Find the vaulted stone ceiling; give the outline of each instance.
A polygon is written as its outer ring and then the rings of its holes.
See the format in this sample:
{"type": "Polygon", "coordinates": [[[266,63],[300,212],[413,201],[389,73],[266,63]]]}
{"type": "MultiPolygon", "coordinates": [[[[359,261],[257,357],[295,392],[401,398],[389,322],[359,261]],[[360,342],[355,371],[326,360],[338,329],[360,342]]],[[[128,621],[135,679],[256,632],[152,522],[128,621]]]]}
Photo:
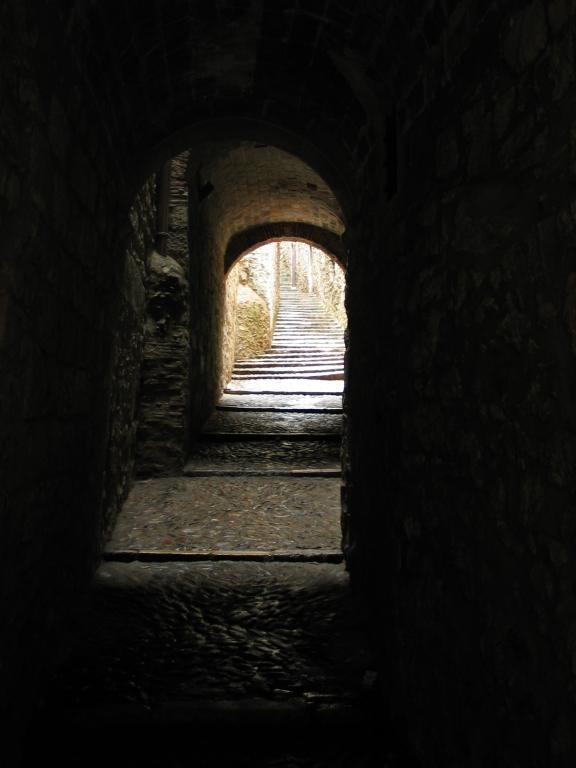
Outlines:
{"type": "Polygon", "coordinates": [[[222,248],[227,251],[227,265],[246,248],[270,237],[281,236],[296,236],[316,242],[340,253],[340,238],[345,228],[343,212],[333,192],[325,181],[311,168],[298,158],[275,147],[264,144],[244,141],[231,144],[215,143],[193,147],[190,154],[189,182],[196,185],[197,194],[205,215],[217,225],[222,248]]]}
{"type": "Polygon", "coordinates": [[[187,0],[166,3],[159,0],[108,2],[75,4],[72,13],[63,1],[61,18],[66,34],[66,47],[81,63],[80,80],[89,84],[101,120],[106,123],[111,138],[122,151],[122,163],[133,176],[135,189],[166,159],[192,146],[195,140],[211,138],[217,125],[229,136],[230,123],[244,122],[243,138],[272,143],[300,156],[315,167],[326,166],[325,176],[339,176],[338,185],[345,189],[371,152],[378,151],[382,98],[398,65],[398,50],[405,42],[408,27],[403,18],[406,11],[403,4],[362,1],[354,4],[325,0],[255,0],[240,2],[228,0],[200,3],[187,0]],[[271,127],[285,131],[281,142],[271,140],[271,127]],[[301,142],[308,144],[306,157],[301,142]]]}

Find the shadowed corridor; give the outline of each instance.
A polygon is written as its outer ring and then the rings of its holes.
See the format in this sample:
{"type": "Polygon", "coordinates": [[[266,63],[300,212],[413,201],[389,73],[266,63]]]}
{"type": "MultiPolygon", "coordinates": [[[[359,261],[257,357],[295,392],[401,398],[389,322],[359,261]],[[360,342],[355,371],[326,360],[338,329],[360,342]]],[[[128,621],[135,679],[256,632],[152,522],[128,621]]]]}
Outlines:
{"type": "MultiPolygon", "coordinates": [[[[9,767],[56,758],[59,763],[198,765],[406,765],[422,768],[572,768],[576,754],[576,589],[576,303],[574,163],[576,9],[572,0],[438,0],[343,3],[338,0],[187,1],[4,0],[0,8],[0,707],[6,734],[0,760],[9,767]],[[250,310],[273,317],[274,291],[257,292],[237,264],[254,249],[289,241],[332,255],[331,277],[345,270],[347,321],[341,415],[328,377],[318,392],[283,394],[284,373],[259,393],[224,391],[234,371],[236,328],[229,297],[235,290],[250,310]],[[112,558],[109,541],[134,499],[168,510],[199,504],[224,504],[226,519],[160,522],[147,510],[154,559],[124,531],[112,558]],[[259,534],[236,517],[234,495],[252,505],[262,525],[274,513],[278,538],[259,549],[259,534]],[[293,409],[305,425],[321,416],[343,434],[335,438],[291,429],[293,409]],[[296,536],[287,528],[283,504],[303,526],[296,536]],[[326,537],[319,508],[336,512],[326,537]],[[242,554],[231,560],[212,555],[222,545],[242,554]],[[229,420],[247,430],[238,441],[229,420]],[[137,496],[147,482],[156,496],[137,496]],[[333,488],[328,505],[318,489],[333,488]],[[256,465],[279,474],[254,475],[256,465]]],[[[238,362],[234,379],[245,389],[250,364],[238,362]]],[[[332,374],[323,348],[315,373],[332,374]]],[[[264,284],[277,279],[262,268],[264,284]]]]}

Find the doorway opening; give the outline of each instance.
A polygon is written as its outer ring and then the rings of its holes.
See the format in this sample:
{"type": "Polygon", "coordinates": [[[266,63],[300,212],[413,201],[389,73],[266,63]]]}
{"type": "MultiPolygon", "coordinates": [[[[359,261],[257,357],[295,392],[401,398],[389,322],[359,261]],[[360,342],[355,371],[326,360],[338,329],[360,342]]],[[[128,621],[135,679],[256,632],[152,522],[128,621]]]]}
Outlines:
{"type": "Polygon", "coordinates": [[[345,290],[345,274],[335,259],[311,244],[292,240],[281,240],[257,247],[240,258],[228,272],[225,295],[226,305],[222,350],[223,354],[222,367],[225,390],[230,393],[274,391],[289,394],[342,394],[344,374],[344,333],[347,323],[344,298],[345,290]]]}

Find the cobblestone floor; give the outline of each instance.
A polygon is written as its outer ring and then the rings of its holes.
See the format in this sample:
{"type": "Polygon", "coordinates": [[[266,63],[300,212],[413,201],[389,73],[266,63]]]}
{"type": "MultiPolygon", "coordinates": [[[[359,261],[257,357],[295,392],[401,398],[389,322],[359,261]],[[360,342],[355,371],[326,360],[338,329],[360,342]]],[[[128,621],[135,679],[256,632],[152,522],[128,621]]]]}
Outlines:
{"type": "Polygon", "coordinates": [[[231,470],[256,471],[269,469],[284,470],[295,470],[308,468],[340,469],[340,444],[336,441],[308,440],[304,441],[280,440],[218,442],[204,441],[197,444],[185,470],[199,470],[205,468],[219,469],[223,471],[231,470]]]}
{"type": "Polygon", "coordinates": [[[177,563],[110,563],[100,566],[73,652],[54,682],[47,716],[37,725],[27,766],[56,752],[60,766],[169,766],[238,766],[334,768],[386,768],[384,736],[373,729],[372,660],[365,647],[363,629],[354,608],[347,577],[342,566],[317,564],[177,563]]]}
{"type": "Polygon", "coordinates": [[[136,483],[122,511],[107,550],[172,550],[176,551],[215,550],[337,550],[340,545],[340,480],[336,478],[244,477],[188,478],[179,477],[146,480],[136,483]]]}
{"type": "Polygon", "coordinates": [[[311,564],[206,562],[202,563],[104,563],[96,576],[91,607],[76,651],[63,674],[61,691],[66,701],[91,706],[104,699],[111,705],[123,702],[148,710],[168,702],[210,699],[263,698],[285,701],[294,694],[317,703],[361,697],[366,673],[372,663],[363,645],[360,625],[353,609],[347,575],[341,565],[311,564]]]}

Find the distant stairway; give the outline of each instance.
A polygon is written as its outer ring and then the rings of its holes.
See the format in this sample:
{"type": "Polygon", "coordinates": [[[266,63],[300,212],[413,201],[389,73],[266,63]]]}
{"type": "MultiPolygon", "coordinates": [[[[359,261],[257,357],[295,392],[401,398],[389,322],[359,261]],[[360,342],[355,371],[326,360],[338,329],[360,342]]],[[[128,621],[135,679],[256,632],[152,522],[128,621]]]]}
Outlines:
{"type": "Polygon", "coordinates": [[[271,347],[263,356],[236,362],[231,381],[226,389],[227,392],[246,391],[252,389],[252,384],[257,384],[259,391],[268,384],[269,391],[278,391],[285,388],[289,391],[310,391],[312,382],[337,382],[332,386],[318,385],[317,390],[336,392],[342,389],[344,344],[342,328],[332,319],[315,295],[303,293],[298,287],[292,287],[287,279],[283,278],[280,291],[280,305],[271,347]]]}

